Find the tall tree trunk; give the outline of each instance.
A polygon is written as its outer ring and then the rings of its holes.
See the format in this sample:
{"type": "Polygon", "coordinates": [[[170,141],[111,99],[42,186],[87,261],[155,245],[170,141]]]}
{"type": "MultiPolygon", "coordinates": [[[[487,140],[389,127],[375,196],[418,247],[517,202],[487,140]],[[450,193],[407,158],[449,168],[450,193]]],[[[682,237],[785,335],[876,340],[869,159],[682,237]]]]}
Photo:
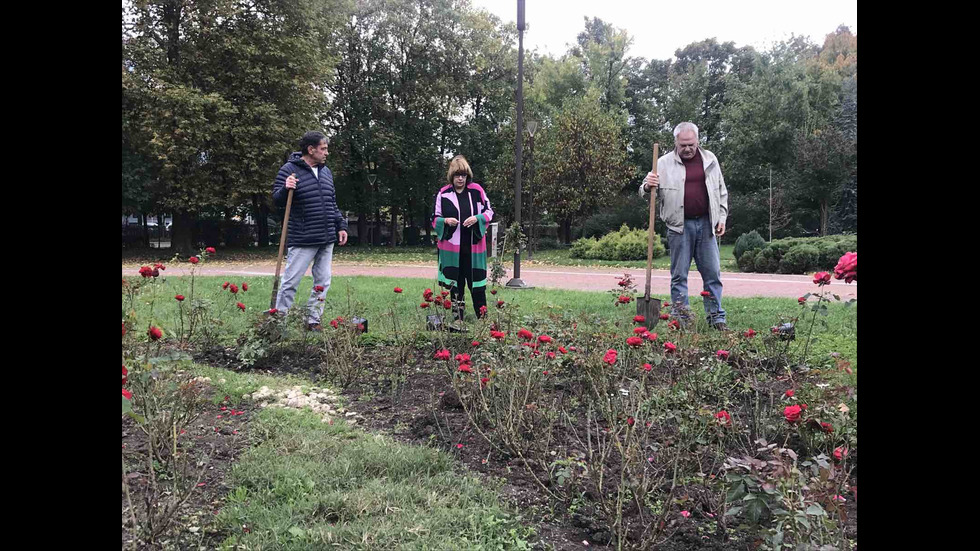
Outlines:
{"type": "Polygon", "coordinates": [[[571,240],[571,219],[567,219],[562,221],[562,226],[563,240],[564,244],[569,244],[571,240]]]}
{"type": "Polygon", "coordinates": [[[828,220],[828,216],[829,210],[828,203],[826,199],[821,199],[820,204],[820,217],[821,215],[820,230],[821,236],[827,236],[828,220]]]}
{"type": "Polygon", "coordinates": [[[268,208],[264,200],[260,200],[260,194],[253,194],[252,198],[253,210],[253,215],[256,219],[257,247],[265,247],[269,245],[268,210],[268,208]]]}
{"type": "Polygon", "coordinates": [[[398,209],[393,207],[391,211],[390,232],[390,239],[389,246],[393,248],[395,247],[397,238],[397,215],[398,209]]]}
{"type": "Polygon", "coordinates": [[[141,227],[141,245],[148,248],[150,245],[150,239],[148,227],[147,222],[147,217],[144,213],[140,213],[141,227]]]}
{"type": "Polygon", "coordinates": [[[374,223],[374,227],[372,233],[372,241],[373,245],[377,246],[381,246],[381,230],[383,223],[381,218],[380,209],[376,209],[375,212],[374,223]]]}
{"type": "Polygon", "coordinates": [[[182,255],[191,255],[195,253],[194,249],[193,228],[194,217],[183,211],[175,211],[173,215],[172,234],[172,248],[176,252],[182,255]]]}
{"type": "Polygon", "coordinates": [[[358,235],[358,245],[365,248],[370,243],[368,233],[368,213],[364,210],[358,210],[358,217],[357,225],[358,235]]]}

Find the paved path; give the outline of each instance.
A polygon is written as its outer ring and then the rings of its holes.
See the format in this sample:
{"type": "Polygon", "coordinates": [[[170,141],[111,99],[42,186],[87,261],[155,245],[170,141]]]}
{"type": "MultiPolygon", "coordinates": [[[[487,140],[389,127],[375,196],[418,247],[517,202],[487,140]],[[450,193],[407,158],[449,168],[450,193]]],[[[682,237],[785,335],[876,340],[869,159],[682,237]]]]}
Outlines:
{"type": "MultiPolygon", "coordinates": [[[[622,274],[627,271],[633,276],[641,293],[644,287],[645,270],[620,268],[522,265],[521,276],[524,281],[535,287],[595,291],[605,291],[615,287],[622,274]]],[[[811,275],[793,275],[722,272],[725,297],[784,297],[795,298],[817,290],[817,286],[813,284],[811,275]]],[[[374,265],[334,262],[333,274],[337,276],[380,276],[435,279],[436,264],[396,264],[374,265]]],[[[198,267],[196,272],[201,275],[236,275],[273,276],[275,272],[275,262],[235,263],[229,262],[198,267]]],[[[653,270],[652,275],[652,291],[654,295],[665,295],[669,292],[670,276],[668,270],[653,270]]],[[[846,284],[841,280],[833,280],[830,289],[844,300],[857,297],[857,283],[846,284]]],[[[690,295],[696,295],[702,290],[702,281],[697,270],[691,270],[688,283],[690,295]]],[[[188,267],[168,266],[167,275],[188,275],[188,267]]],[[[122,268],[123,275],[129,276],[138,274],[138,268],[122,268]]],[[[508,270],[508,279],[512,274],[508,270]]]]}

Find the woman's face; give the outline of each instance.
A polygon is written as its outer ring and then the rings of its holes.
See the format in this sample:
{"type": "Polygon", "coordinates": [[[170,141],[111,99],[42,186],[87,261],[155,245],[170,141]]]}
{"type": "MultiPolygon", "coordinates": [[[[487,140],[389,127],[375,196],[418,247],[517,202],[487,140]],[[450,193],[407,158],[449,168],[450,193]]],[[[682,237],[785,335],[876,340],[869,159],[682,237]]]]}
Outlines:
{"type": "Polygon", "coordinates": [[[453,182],[454,186],[458,187],[462,187],[466,182],[468,174],[464,172],[458,172],[453,175],[453,182]]]}

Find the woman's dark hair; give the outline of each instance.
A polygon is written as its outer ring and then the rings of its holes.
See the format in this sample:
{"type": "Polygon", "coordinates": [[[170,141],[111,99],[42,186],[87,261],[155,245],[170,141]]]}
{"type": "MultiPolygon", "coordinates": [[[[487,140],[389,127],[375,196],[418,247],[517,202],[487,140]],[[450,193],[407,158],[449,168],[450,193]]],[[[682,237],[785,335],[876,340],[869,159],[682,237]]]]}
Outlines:
{"type": "Polygon", "coordinates": [[[326,141],[327,145],[329,145],[329,139],[322,132],[316,131],[311,131],[304,134],[299,141],[299,149],[301,154],[305,155],[309,154],[308,147],[318,147],[322,141],[326,141]]]}

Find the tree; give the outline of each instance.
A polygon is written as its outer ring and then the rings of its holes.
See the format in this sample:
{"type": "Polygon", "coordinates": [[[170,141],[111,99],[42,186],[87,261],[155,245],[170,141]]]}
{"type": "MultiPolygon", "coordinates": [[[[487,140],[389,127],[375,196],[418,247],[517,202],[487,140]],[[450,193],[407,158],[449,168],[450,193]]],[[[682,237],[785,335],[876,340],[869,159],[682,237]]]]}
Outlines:
{"type": "Polygon", "coordinates": [[[586,214],[602,204],[609,195],[618,193],[628,182],[633,170],[626,160],[626,143],[624,137],[625,117],[604,111],[599,104],[599,92],[593,88],[584,97],[567,99],[562,110],[556,115],[541,144],[539,159],[541,168],[537,177],[541,189],[542,201],[561,223],[564,243],[569,243],[571,238],[571,221],[586,214]]]}

